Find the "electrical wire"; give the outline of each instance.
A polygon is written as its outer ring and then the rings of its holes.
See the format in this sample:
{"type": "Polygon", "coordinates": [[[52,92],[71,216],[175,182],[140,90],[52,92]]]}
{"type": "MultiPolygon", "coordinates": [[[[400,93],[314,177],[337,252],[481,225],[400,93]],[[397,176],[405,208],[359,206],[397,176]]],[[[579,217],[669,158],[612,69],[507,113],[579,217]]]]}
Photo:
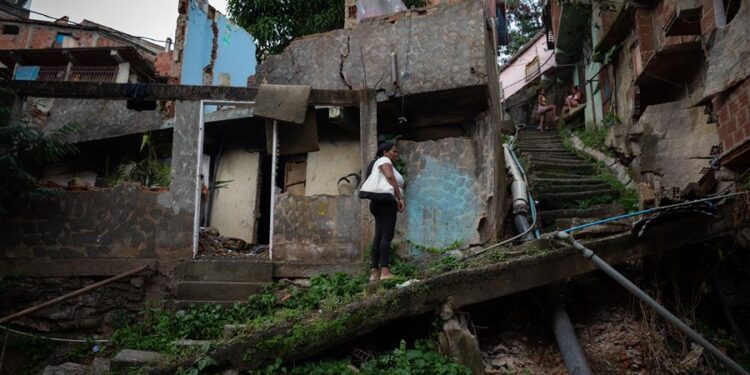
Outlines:
{"type": "Polygon", "coordinates": [[[62,342],[77,343],[108,343],[112,340],[100,339],[69,339],[53,337],[46,336],[34,334],[16,330],[5,326],[0,326],[0,329],[2,329],[12,333],[24,336],[38,338],[50,341],[62,342]]]}
{"type": "MultiPolygon", "coordinates": [[[[50,16],[46,14],[21,7],[10,3],[5,3],[5,5],[18,10],[27,11],[30,13],[39,15],[56,21],[61,19],[61,17],[56,17],[50,16]]],[[[138,36],[130,34],[117,30],[117,32],[134,38],[144,39],[156,42],[162,43],[166,43],[168,40],[161,40],[153,38],[142,36],[138,36]]],[[[73,25],[83,27],[92,27],[96,28],[100,30],[111,34],[112,32],[108,30],[95,26],[91,26],[85,25],[72,21],[68,20],[67,22],[73,25]]]]}

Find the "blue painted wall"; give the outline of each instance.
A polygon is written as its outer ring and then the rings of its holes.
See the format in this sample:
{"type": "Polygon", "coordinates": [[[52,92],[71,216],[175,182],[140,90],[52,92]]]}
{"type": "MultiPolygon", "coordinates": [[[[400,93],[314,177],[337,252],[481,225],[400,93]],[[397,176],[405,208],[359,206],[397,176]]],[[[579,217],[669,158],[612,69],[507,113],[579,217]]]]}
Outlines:
{"type": "Polygon", "coordinates": [[[476,178],[463,169],[458,168],[455,161],[437,159],[430,156],[424,156],[423,166],[420,171],[410,176],[406,192],[407,209],[405,211],[405,239],[413,244],[428,248],[443,249],[451,246],[455,242],[459,242],[463,247],[469,244],[477,232],[475,221],[477,217],[483,210],[475,192],[476,178]]]}
{"type": "MultiPolygon", "coordinates": [[[[254,74],[256,66],[255,54],[256,48],[252,38],[245,30],[234,24],[223,15],[217,14],[218,39],[216,60],[214,63],[212,85],[218,85],[220,73],[229,73],[231,86],[246,87],[248,77],[254,74]]],[[[185,32],[185,40],[182,60],[181,83],[188,85],[203,85],[203,70],[211,61],[211,53],[213,46],[213,37],[212,22],[197,0],[190,0],[188,10],[188,17],[185,32]]]]}

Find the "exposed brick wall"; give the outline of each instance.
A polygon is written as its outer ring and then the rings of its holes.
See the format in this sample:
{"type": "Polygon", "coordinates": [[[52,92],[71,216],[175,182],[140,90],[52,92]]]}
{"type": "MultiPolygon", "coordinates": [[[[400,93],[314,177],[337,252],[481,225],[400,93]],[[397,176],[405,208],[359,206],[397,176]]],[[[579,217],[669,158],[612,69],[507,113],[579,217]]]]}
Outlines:
{"type": "Polygon", "coordinates": [[[638,36],[641,55],[641,60],[644,67],[654,54],[656,49],[654,38],[654,33],[653,16],[654,10],[646,8],[637,8],[635,11],[635,16],[636,32],[638,36]]]}
{"type": "Polygon", "coordinates": [[[7,23],[19,26],[19,34],[15,35],[0,35],[0,49],[38,49],[53,48],[57,34],[60,33],[71,34],[76,41],[77,47],[112,47],[123,46],[124,44],[92,30],[80,30],[64,27],[58,27],[53,24],[47,25],[33,25],[21,23],[7,23]]]}
{"type": "Polygon", "coordinates": [[[741,148],[750,140],[750,79],[746,79],[739,85],[727,93],[718,95],[713,98],[713,106],[714,110],[718,115],[718,130],[719,136],[726,154],[722,163],[730,162],[737,159],[741,155],[734,149],[741,148]]]}
{"type": "Polygon", "coordinates": [[[155,68],[157,76],[171,76],[172,70],[173,55],[172,51],[166,51],[157,55],[155,62],[155,68]]]}

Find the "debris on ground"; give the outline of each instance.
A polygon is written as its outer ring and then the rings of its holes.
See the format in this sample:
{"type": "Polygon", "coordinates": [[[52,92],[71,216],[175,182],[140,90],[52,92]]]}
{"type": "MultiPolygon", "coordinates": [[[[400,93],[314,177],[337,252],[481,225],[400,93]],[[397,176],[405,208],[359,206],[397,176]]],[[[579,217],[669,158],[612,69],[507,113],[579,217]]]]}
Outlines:
{"type": "Polygon", "coordinates": [[[251,244],[241,239],[232,237],[222,236],[217,229],[209,227],[200,227],[199,250],[198,257],[255,257],[259,256],[267,251],[269,245],[255,244],[251,244]]]}

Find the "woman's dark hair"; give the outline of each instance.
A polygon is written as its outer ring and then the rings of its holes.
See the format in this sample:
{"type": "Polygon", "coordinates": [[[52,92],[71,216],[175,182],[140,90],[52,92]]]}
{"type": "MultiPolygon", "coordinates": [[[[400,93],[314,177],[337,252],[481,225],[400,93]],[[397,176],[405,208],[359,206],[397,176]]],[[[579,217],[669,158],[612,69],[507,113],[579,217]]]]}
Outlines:
{"type": "Polygon", "coordinates": [[[370,174],[371,173],[374,166],[375,161],[379,158],[385,155],[383,154],[391,149],[396,145],[392,142],[383,142],[383,143],[379,145],[375,158],[370,162],[366,170],[365,177],[364,176],[365,180],[370,174]]]}
{"type": "Polygon", "coordinates": [[[380,157],[384,156],[384,153],[391,150],[395,145],[394,143],[390,142],[387,141],[380,144],[377,151],[376,155],[376,159],[380,157]]]}

